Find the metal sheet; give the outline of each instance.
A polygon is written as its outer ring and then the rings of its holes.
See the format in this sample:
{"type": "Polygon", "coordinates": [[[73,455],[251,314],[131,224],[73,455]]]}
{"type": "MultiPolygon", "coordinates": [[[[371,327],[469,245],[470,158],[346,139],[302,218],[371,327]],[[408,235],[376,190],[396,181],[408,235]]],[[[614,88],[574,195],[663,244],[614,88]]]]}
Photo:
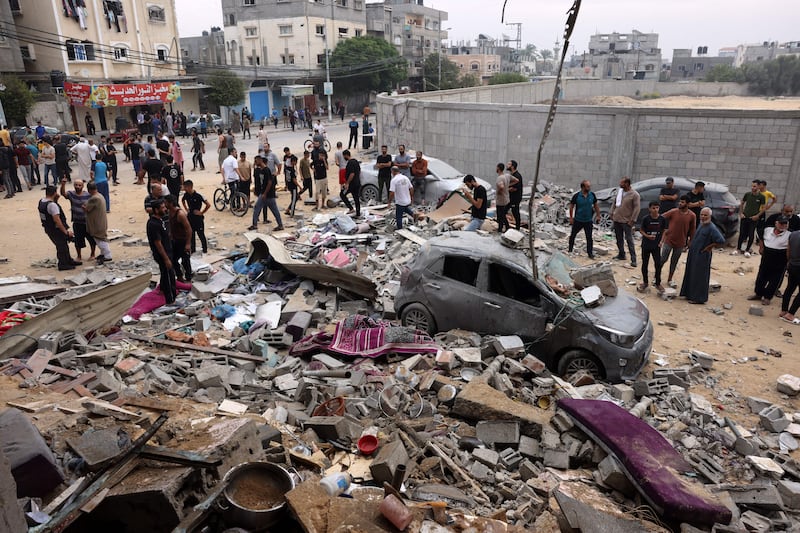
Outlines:
{"type": "Polygon", "coordinates": [[[250,242],[251,247],[247,263],[251,264],[256,261],[267,258],[270,254],[275,261],[297,276],[317,281],[321,283],[338,287],[363,297],[373,300],[377,298],[377,287],[373,281],[363,276],[326,265],[316,264],[293,259],[281,241],[269,235],[252,232],[243,234],[250,242]]]}

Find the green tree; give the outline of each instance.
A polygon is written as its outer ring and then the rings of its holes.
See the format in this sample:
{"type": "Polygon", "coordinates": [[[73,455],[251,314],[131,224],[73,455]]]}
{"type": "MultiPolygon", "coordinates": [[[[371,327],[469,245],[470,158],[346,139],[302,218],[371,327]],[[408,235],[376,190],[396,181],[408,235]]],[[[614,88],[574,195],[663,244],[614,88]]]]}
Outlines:
{"type": "Polygon", "coordinates": [[[756,64],[747,64],[743,65],[744,76],[749,86],[749,91],[757,95],[774,96],[800,94],[800,59],[793,56],[782,56],[774,60],[756,64]]]}
{"type": "Polygon", "coordinates": [[[454,62],[443,56],[441,59],[441,84],[439,81],[439,55],[434,53],[427,56],[423,63],[423,76],[425,83],[426,90],[444,90],[464,87],[460,82],[460,71],[458,67],[454,62]]]}
{"type": "Polygon", "coordinates": [[[10,125],[25,125],[27,115],[35,103],[35,94],[28,88],[27,84],[16,76],[12,75],[5,75],[0,80],[5,89],[0,92],[0,98],[7,120],[10,125]]]}
{"type": "Polygon", "coordinates": [[[498,73],[489,78],[488,85],[495,85],[515,83],[526,82],[530,80],[526,77],[520,73],[512,72],[507,73],[498,73]]]}
{"type": "Polygon", "coordinates": [[[228,107],[234,106],[243,102],[245,97],[245,89],[243,81],[230,71],[220,71],[213,74],[209,80],[209,84],[211,87],[208,97],[211,102],[217,105],[228,107]]]}
{"type": "Polygon", "coordinates": [[[538,49],[536,45],[529,43],[530,44],[526,44],[523,50],[525,55],[533,55],[538,49]]]}
{"type": "Polygon", "coordinates": [[[742,69],[736,68],[730,65],[716,65],[711,68],[704,78],[704,81],[713,82],[730,82],[745,83],[745,78],[744,72],[742,69]]]}
{"type": "Polygon", "coordinates": [[[373,90],[378,91],[388,91],[397,83],[407,78],[407,63],[398,53],[395,47],[381,38],[370,36],[362,36],[347,39],[339,43],[331,53],[329,59],[332,80],[336,83],[335,90],[344,94],[355,94],[373,90]]]}
{"type": "Polygon", "coordinates": [[[553,58],[553,51],[549,49],[545,48],[539,50],[540,56],[541,54],[542,59],[547,60],[549,60],[553,58]]]}
{"type": "Polygon", "coordinates": [[[465,74],[459,79],[459,83],[460,87],[475,87],[480,85],[480,79],[474,74],[465,74]]]}

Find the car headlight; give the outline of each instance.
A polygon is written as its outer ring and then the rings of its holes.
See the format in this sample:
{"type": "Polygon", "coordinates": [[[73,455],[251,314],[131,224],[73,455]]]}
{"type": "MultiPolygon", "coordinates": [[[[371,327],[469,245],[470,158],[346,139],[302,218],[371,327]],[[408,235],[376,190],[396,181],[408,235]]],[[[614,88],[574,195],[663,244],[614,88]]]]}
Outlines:
{"type": "Polygon", "coordinates": [[[635,344],[636,338],[635,336],[612,328],[597,325],[596,327],[603,336],[613,344],[624,347],[631,347],[635,344]]]}

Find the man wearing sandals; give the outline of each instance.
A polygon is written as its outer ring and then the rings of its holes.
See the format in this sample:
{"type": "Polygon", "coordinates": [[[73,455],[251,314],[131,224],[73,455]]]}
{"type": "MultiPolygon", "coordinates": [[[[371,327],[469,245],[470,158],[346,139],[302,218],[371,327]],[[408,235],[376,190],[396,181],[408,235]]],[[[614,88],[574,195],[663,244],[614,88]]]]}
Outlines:
{"type": "Polygon", "coordinates": [[[761,259],[754,289],[754,294],[748,297],[748,300],[761,300],[762,305],[769,305],[782,279],[787,263],[787,250],[790,234],[788,230],[788,219],[779,216],[773,228],[765,228],[763,240],[759,244],[759,251],[761,259]]]}

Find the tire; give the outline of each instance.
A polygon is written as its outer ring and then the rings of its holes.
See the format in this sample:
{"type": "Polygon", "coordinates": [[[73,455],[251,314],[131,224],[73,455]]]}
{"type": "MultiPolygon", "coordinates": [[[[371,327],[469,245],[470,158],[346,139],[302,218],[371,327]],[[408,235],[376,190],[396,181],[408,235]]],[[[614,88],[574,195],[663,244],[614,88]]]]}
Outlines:
{"type": "Polygon", "coordinates": [[[610,212],[605,211],[601,211],[600,215],[595,225],[603,231],[612,231],[613,227],[613,223],[610,216],[610,212]]]}
{"type": "Polygon", "coordinates": [[[243,192],[237,192],[233,194],[230,200],[230,207],[231,211],[234,215],[238,217],[242,217],[248,212],[249,208],[249,202],[248,198],[243,192]]]}
{"type": "Polygon", "coordinates": [[[312,140],[306,140],[303,145],[305,151],[307,151],[311,152],[311,151],[313,148],[313,144],[312,140]]]}
{"type": "Polygon", "coordinates": [[[213,198],[213,202],[215,207],[218,211],[223,211],[226,206],[226,191],[221,188],[217,188],[214,192],[213,198]]]}
{"type": "Polygon", "coordinates": [[[360,194],[361,200],[364,204],[368,204],[370,201],[374,201],[376,204],[381,202],[378,197],[379,193],[377,186],[370,184],[368,184],[361,187],[360,194]]]}
{"type": "Polygon", "coordinates": [[[404,308],[401,313],[401,321],[404,326],[427,332],[430,336],[436,333],[436,328],[435,321],[429,310],[424,305],[417,303],[412,303],[404,308]]]}
{"type": "Polygon", "coordinates": [[[331,149],[331,143],[326,139],[325,139],[323,144],[324,148],[327,153],[330,153],[331,149]]]}
{"type": "Polygon", "coordinates": [[[558,362],[558,374],[566,379],[582,369],[588,372],[596,379],[601,380],[605,378],[605,370],[603,366],[597,358],[589,352],[578,349],[566,351],[561,357],[558,362]]]}

